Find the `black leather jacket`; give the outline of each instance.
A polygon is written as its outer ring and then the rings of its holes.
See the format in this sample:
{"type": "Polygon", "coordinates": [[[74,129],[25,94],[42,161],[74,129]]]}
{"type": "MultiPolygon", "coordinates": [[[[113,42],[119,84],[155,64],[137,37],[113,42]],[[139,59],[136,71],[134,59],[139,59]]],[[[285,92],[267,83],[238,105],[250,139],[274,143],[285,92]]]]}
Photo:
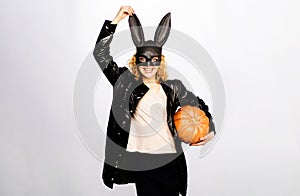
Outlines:
{"type": "MultiPolygon", "coordinates": [[[[127,67],[118,67],[111,55],[110,57],[109,47],[112,40],[116,25],[110,24],[111,21],[106,20],[99,35],[93,54],[101,69],[113,87],[113,100],[108,123],[105,153],[105,161],[102,176],[104,182],[108,187],[113,188],[113,183],[120,184],[135,182],[130,173],[130,165],[126,165],[127,161],[126,161],[128,152],[126,150],[129,135],[131,119],[135,111],[136,106],[143,96],[148,91],[148,87],[143,83],[141,79],[136,80],[127,67]]],[[[180,80],[169,80],[165,81],[161,81],[161,85],[167,97],[167,119],[169,128],[173,136],[177,153],[176,157],[180,170],[179,172],[181,177],[181,194],[185,196],[187,185],[187,171],[185,157],[182,150],[181,141],[177,138],[176,131],[173,121],[173,116],[179,106],[189,105],[196,106],[203,110],[210,119],[210,131],[215,131],[211,115],[208,111],[208,108],[202,100],[186,89],[180,80]]]]}

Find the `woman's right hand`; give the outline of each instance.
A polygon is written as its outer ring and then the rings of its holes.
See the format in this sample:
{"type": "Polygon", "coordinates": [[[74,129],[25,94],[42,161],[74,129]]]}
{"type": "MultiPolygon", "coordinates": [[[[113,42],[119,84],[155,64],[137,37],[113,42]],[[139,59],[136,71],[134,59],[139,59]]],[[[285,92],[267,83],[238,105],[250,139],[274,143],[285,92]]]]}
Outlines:
{"type": "Polygon", "coordinates": [[[112,20],[111,24],[117,24],[128,15],[131,16],[134,14],[134,10],[133,9],[131,6],[121,6],[121,7],[118,12],[114,19],[112,20]]]}

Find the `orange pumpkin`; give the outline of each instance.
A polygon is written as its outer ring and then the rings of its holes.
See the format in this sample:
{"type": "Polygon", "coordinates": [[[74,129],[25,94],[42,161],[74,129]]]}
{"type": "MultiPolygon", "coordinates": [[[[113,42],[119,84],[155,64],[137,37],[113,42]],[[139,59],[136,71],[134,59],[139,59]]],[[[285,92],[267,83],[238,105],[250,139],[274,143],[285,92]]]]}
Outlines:
{"type": "Polygon", "coordinates": [[[202,110],[197,107],[189,106],[191,105],[186,105],[179,109],[175,114],[173,120],[174,118],[174,123],[177,130],[178,137],[184,142],[186,143],[193,144],[199,142],[201,137],[204,137],[209,131],[209,120],[208,118],[202,110]]]}

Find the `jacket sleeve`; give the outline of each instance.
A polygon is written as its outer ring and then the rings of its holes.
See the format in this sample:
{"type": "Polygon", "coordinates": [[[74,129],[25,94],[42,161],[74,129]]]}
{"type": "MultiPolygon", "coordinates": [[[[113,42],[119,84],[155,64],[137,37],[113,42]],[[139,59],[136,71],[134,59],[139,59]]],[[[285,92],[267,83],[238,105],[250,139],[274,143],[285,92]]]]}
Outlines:
{"type": "Polygon", "coordinates": [[[110,44],[113,38],[113,35],[115,31],[117,25],[115,24],[111,24],[111,21],[107,20],[106,20],[103,25],[99,35],[97,39],[95,47],[93,53],[95,59],[103,72],[111,84],[114,85],[116,81],[117,81],[121,74],[128,70],[128,68],[126,67],[118,67],[118,65],[113,61],[113,57],[110,54],[110,44]]]}
{"type": "Polygon", "coordinates": [[[177,96],[177,100],[175,101],[179,102],[176,104],[181,106],[188,105],[189,105],[197,107],[204,111],[206,115],[209,119],[209,132],[214,132],[214,134],[216,134],[214,122],[213,124],[213,118],[210,112],[209,113],[209,108],[202,99],[201,99],[197,96],[196,96],[191,92],[186,89],[183,83],[179,80],[175,80],[176,84],[175,85],[175,89],[177,96]]]}

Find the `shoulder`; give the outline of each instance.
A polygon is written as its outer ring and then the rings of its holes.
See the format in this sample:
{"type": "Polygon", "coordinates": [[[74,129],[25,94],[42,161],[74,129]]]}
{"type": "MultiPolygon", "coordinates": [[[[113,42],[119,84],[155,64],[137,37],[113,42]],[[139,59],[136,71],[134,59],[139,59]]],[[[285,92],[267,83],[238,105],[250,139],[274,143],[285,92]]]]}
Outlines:
{"type": "Polygon", "coordinates": [[[173,79],[171,80],[167,80],[163,82],[170,85],[183,85],[182,81],[178,79],[173,79]]]}
{"type": "Polygon", "coordinates": [[[168,80],[164,81],[165,84],[174,90],[177,91],[183,88],[185,88],[181,80],[175,79],[171,79],[173,80],[168,80]]]}
{"type": "Polygon", "coordinates": [[[170,91],[174,91],[172,92],[178,95],[182,95],[181,94],[186,92],[186,89],[184,85],[181,80],[175,79],[171,80],[167,80],[162,83],[164,84],[170,89],[172,90],[170,91]]]}

